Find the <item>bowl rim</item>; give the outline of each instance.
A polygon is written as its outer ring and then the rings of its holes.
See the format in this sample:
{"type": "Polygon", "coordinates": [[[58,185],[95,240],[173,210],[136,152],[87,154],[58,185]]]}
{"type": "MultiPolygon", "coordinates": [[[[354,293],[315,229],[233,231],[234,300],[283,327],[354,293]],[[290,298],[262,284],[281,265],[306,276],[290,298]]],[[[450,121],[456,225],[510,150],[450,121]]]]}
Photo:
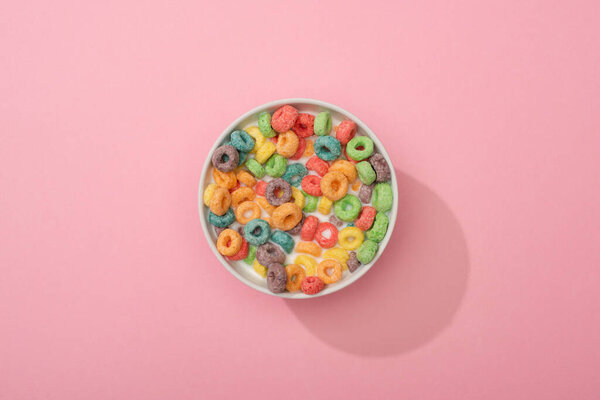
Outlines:
{"type": "Polygon", "coordinates": [[[214,142],[207,155],[201,172],[198,195],[198,203],[199,217],[204,235],[212,251],[220,263],[237,279],[248,286],[258,291],[275,297],[289,299],[310,299],[334,293],[354,283],[368,272],[376,263],[385,250],[390,239],[397,219],[398,199],[398,190],[395,170],[388,154],[382,143],[372,130],[361,120],[350,112],[343,108],[325,101],[308,98],[286,98],[268,102],[253,108],[235,119],[218,137],[214,142]],[[212,154],[224,139],[226,135],[230,134],[240,123],[253,115],[271,108],[279,107],[286,104],[305,104],[322,107],[328,110],[334,111],[355,122],[363,132],[367,134],[374,142],[378,151],[384,156],[390,167],[391,177],[390,182],[393,194],[393,203],[389,215],[388,233],[379,244],[380,250],[369,264],[360,268],[348,278],[326,288],[315,295],[308,295],[301,292],[287,293],[273,293],[265,287],[259,285],[247,279],[236,271],[229,263],[225,261],[210,238],[209,224],[205,215],[203,195],[207,174],[206,172],[210,166],[212,154]]]}

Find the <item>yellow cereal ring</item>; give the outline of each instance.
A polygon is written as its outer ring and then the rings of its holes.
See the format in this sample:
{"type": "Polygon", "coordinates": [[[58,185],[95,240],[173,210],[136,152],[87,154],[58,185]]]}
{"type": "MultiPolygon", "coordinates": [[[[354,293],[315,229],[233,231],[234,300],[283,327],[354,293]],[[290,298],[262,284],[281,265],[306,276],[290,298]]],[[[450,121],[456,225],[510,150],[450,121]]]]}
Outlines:
{"type": "Polygon", "coordinates": [[[315,275],[316,271],[317,263],[315,259],[309,256],[305,255],[300,255],[295,258],[294,263],[298,265],[300,265],[304,267],[306,271],[306,275],[311,276],[315,275]]]}
{"type": "Polygon", "coordinates": [[[271,217],[274,224],[278,229],[285,231],[290,230],[296,226],[300,222],[302,218],[302,213],[301,208],[294,203],[287,202],[275,208],[271,217]]]}
{"type": "Polygon", "coordinates": [[[264,142],[264,143],[257,151],[255,156],[255,160],[261,164],[264,164],[271,156],[275,151],[276,147],[274,143],[268,140],[264,142]]]}
{"type": "Polygon", "coordinates": [[[217,184],[213,183],[212,183],[208,185],[204,191],[203,196],[203,201],[205,205],[206,206],[210,206],[210,200],[215,190],[218,186],[217,184]]]}
{"type": "Polygon", "coordinates": [[[234,171],[226,172],[222,172],[216,169],[213,169],[213,177],[217,185],[224,188],[229,189],[235,187],[237,183],[237,179],[234,171]]]}
{"type": "Polygon", "coordinates": [[[325,284],[331,284],[336,282],[340,280],[342,276],[342,267],[339,261],[332,259],[328,259],[320,262],[317,266],[316,272],[317,276],[321,278],[325,284]]]}
{"type": "Polygon", "coordinates": [[[348,180],[344,174],[340,172],[334,171],[330,171],[325,174],[320,181],[320,185],[323,196],[333,201],[339,200],[347,194],[348,188],[348,180]]]}
{"type": "Polygon", "coordinates": [[[327,259],[334,259],[338,261],[342,265],[342,269],[345,270],[347,269],[347,262],[349,258],[349,253],[345,249],[338,247],[329,249],[324,252],[322,258],[327,259]]]}
{"type": "Polygon", "coordinates": [[[246,185],[246,186],[251,188],[254,187],[257,181],[256,180],[250,173],[244,170],[239,170],[236,175],[238,181],[246,185]]]}
{"type": "Polygon", "coordinates": [[[361,182],[358,178],[352,185],[352,189],[353,191],[357,191],[359,190],[361,185],[361,182]]]}
{"type": "Polygon", "coordinates": [[[305,157],[309,157],[313,155],[314,153],[314,145],[312,141],[308,140],[306,142],[306,147],[305,151],[303,155],[305,157]]]}
{"type": "Polygon", "coordinates": [[[303,209],[305,205],[305,197],[299,189],[295,187],[291,187],[292,193],[292,197],[294,201],[294,203],[300,207],[300,209],[303,209]]]}
{"type": "Polygon", "coordinates": [[[344,249],[349,250],[355,250],[360,247],[363,242],[364,238],[364,234],[362,230],[358,228],[354,227],[346,227],[339,231],[338,236],[338,242],[344,249]]]}
{"type": "Polygon", "coordinates": [[[267,139],[263,136],[258,127],[259,126],[251,126],[244,129],[248,134],[254,138],[255,142],[255,144],[253,148],[250,152],[252,153],[256,153],[259,148],[265,143],[267,139]]]}
{"type": "Polygon", "coordinates": [[[240,187],[234,191],[231,195],[231,204],[233,208],[237,207],[240,204],[247,201],[251,201],[255,199],[256,194],[252,188],[246,187],[240,187]]]}
{"type": "Polygon", "coordinates": [[[239,204],[235,211],[236,220],[241,224],[244,225],[253,219],[260,218],[261,214],[260,208],[258,204],[252,201],[246,201],[239,204]],[[251,212],[250,216],[246,216],[247,212],[251,212]]]}
{"type": "Polygon", "coordinates": [[[306,275],[306,273],[302,267],[296,264],[290,264],[285,267],[287,275],[287,279],[286,288],[289,292],[297,291],[301,289],[301,284],[306,275]]]}
{"type": "Polygon", "coordinates": [[[349,183],[354,182],[357,178],[357,171],[355,165],[349,161],[345,160],[336,160],[330,167],[328,171],[337,171],[343,173],[346,177],[349,183]]]}
{"type": "Polygon", "coordinates": [[[290,130],[279,134],[277,140],[276,149],[277,153],[284,157],[288,158],[294,155],[298,148],[299,144],[299,140],[297,135],[292,131],[290,130]]]}
{"type": "Polygon", "coordinates": [[[258,274],[264,278],[268,277],[267,276],[267,267],[264,266],[259,263],[257,259],[255,259],[253,263],[253,268],[258,274]]]}
{"type": "Polygon", "coordinates": [[[214,191],[210,201],[210,209],[213,214],[220,216],[224,215],[227,211],[232,203],[232,199],[231,195],[228,190],[222,187],[217,187],[214,191]]]}
{"type": "Polygon", "coordinates": [[[269,203],[268,202],[266,198],[262,197],[258,197],[256,200],[263,209],[270,215],[272,215],[273,211],[275,210],[275,206],[274,206],[269,203]]]}
{"type": "Polygon", "coordinates": [[[236,254],[240,249],[242,245],[242,239],[240,234],[232,229],[224,229],[219,235],[217,241],[217,248],[220,254],[227,256],[232,256],[236,254]]]}
{"type": "Polygon", "coordinates": [[[317,208],[318,212],[322,214],[327,215],[330,213],[333,202],[331,200],[324,196],[322,196],[318,204],[317,208]]]}
{"type": "Polygon", "coordinates": [[[313,242],[304,242],[300,241],[296,246],[296,251],[302,253],[306,253],[316,257],[319,257],[321,254],[322,248],[317,244],[313,242]]]}

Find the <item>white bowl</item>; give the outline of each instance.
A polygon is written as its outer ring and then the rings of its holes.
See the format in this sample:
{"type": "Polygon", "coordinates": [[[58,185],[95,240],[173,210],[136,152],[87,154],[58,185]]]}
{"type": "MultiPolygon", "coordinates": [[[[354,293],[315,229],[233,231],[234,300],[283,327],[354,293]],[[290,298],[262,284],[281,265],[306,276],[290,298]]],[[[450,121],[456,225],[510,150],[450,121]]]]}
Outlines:
{"type": "Polygon", "coordinates": [[[358,118],[344,109],[329,103],[317,100],[301,98],[291,98],[274,101],[264,104],[251,110],[239,117],[229,125],[217,139],[207,155],[199,185],[199,197],[198,201],[200,218],[203,230],[209,244],[216,257],[229,272],[243,283],[263,293],[283,298],[298,299],[312,298],[333,293],[346,287],[361,278],[376,262],[387,246],[396,222],[398,201],[398,191],[396,177],[392,162],[382,144],[374,133],[358,118]],[[256,125],[257,117],[260,112],[267,111],[272,113],[281,106],[287,104],[292,105],[301,112],[316,114],[322,111],[330,111],[332,119],[332,125],[336,125],[345,119],[354,121],[357,125],[357,135],[369,136],[374,142],[376,150],[384,156],[391,170],[391,184],[394,196],[392,209],[388,212],[389,220],[388,232],[379,244],[379,250],[371,263],[361,266],[353,273],[344,270],[342,279],[334,284],[326,285],[322,291],[315,295],[307,295],[300,291],[292,293],[287,292],[276,294],[269,290],[265,279],[261,277],[249,266],[242,261],[229,261],[219,254],[216,247],[216,233],[207,219],[209,209],[203,205],[203,192],[212,179],[211,168],[211,156],[217,147],[226,141],[227,136],[235,129],[242,129],[250,125],[256,125]]]}

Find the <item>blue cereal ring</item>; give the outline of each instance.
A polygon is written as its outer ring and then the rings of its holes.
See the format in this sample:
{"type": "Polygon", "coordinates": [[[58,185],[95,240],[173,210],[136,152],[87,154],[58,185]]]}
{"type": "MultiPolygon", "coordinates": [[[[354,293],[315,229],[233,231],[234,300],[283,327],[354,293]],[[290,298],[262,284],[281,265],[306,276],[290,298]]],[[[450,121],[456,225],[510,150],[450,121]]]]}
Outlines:
{"type": "Polygon", "coordinates": [[[274,230],[271,235],[271,241],[272,241],[282,247],[285,252],[289,254],[293,251],[295,244],[294,240],[293,240],[292,236],[285,232],[278,230],[274,230]]]}
{"type": "Polygon", "coordinates": [[[254,148],[255,140],[246,132],[242,130],[236,130],[230,134],[230,139],[231,145],[239,151],[246,152],[250,152],[254,148]]]}
{"type": "Polygon", "coordinates": [[[321,136],[316,139],[314,145],[314,151],[317,156],[321,159],[327,161],[332,161],[336,159],[340,156],[341,152],[341,145],[339,141],[335,138],[331,136],[321,136]]]}
{"type": "Polygon", "coordinates": [[[225,228],[232,224],[235,219],[235,215],[232,209],[230,207],[225,214],[221,216],[219,216],[209,211],[208,218],[208,222],[217,227],[225,228]]]}
{"type": "Polygon", "coordinates": [[[248,152],[238,151],[239,157],[238,166],[240,166],[246,161],[248,152]]]}
{"type": "Polygon", "coordinates": [[[270,226],[268,222],[262,219],[257,218],[248,222],[244,227],[244,236],[248,243],[255,246],[259,246],[267,242],[271,234],[271,230],[270,226]]]}
{"type": "Polygon", "coordinates": [[[292,164],[288,164],[285,172],[282,177],[285,180],[293,186],[297,187],[300,185],[302,178],[308,174],[308,170],[303,164],[299,163],[294,163],[292,164]]]}

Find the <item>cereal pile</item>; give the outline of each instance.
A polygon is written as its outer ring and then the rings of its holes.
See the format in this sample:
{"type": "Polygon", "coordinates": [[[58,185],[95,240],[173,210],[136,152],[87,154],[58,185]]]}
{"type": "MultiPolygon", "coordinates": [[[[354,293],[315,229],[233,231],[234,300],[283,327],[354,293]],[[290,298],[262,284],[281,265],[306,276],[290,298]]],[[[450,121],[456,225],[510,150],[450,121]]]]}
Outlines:
{"type": "Polygon", "coordinates": [[[325,284],[332,284],[340,280],[346,269],[351,273],[373,260],[387,231],[389,219],[386,213],[391,210],[393,201],[390,168],[382,155],[374,152],[374,143],[368,136],[358,136],[356,123],[347,120],[334,127],[334,136],[330,136],[332,129],[331,114],[326,111],[313,115],[301,112],[289,105],[284,105],[273,113],[263,112],[258,115],[257,126],[231,132],[227,142],[216,149],[211,158],[213,181],[204,189],[203,202],[208,209],[208,221],[213,225],[218,236],[216,244],[218,251],[229,260],[242,260],[267,280],[268,288],[275,293],[301,291],[307,294],[315,294],[322,290],[325,284]],[[287,254],[297,254],[292,263],[286,263],[287,254]]]}

